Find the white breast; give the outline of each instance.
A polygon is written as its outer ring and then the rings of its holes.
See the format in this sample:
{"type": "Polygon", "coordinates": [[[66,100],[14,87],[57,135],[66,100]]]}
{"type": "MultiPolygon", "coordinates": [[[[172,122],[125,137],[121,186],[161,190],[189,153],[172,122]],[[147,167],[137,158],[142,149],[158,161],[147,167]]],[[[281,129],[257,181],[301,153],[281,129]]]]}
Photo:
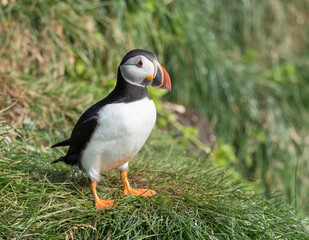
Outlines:
{"type": "Polygon", "coordinates": [[[99,124],[95,132],[83,153],[81,161],[82,166],[92,181],[98,181],[100,178],[100,172],[108,171],[108,170],[120,167],[134,157],[144,144],[151,132],[156,120],[156,111],[155,106],[152,100],[147,98],[135,102],[127,103],[110,104],[105,106],[99,113],[99,124]]]}

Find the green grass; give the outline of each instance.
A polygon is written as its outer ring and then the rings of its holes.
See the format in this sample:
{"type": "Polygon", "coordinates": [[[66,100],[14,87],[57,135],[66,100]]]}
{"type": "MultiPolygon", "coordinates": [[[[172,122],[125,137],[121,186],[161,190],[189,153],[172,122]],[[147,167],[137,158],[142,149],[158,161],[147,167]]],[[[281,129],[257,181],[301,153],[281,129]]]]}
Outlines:
{"type": "Polygon", "coordinates": [[[131,48],[144,48],[156,53],[172,77],[173,87],[169,99],[199,109],[211,122],[223,147],[228,143],[238,159],[234,164],[227,161],[227,166],[247,179],[261,179],[260,190],[267,193],[280,190],[304,213],[308,212],[308,193],[309,181],[307,172],[308,126],[308,43],[305,38],[309,33],[307,13],[309,9],[308,2],[301,0],[293,1],[252,1],[232,2],[223,0],[219,1],[186,1],[122,0],[112,1],[87,0],[44,1],[21,0],[0,6],[0,44],[1,74],[14,79],[21,75],[31,81],[38,76],[50,84],[62,84],[67,81],[99,86],[110,89],[118,65],[123,55],[131,48]]]}
{"type": "Polygon", "coordinates": [[[76,238],[109,239],[229,239],[305,239],[309,237],[308,222],[296,216],[294,211],[282,196],[272,195],[266,198],[253,192],[254,187],[235,181],[223,170],[216,168],[211,158],[207,158],[202,151],[191,145],[184,146],[181,138],[172,138],[173,130],[169,132],[155,128],[146,145],[130,165],[129,180],[134,188],[150,188],[159,191],[158,195],[150,198],[126,197],[122,196],[122,186],[118,172],[114,170],[102,174],[102,179],[99,184],[98,193],[102,199],[119,199],[117,209],[105,210],[96,210],[87,178],[84,173],[73,172],[64,164],[50,164],[53,160],[64,154],[64,149],[50,149],[51,144],[68,136],[79,114],[90,105],[102,97],[103,88],[80,83],[51,84],[39,78],[35,81],[12,79],[37,94],[26,100],[29,104],[28,114],[36,122],[26,124],[21,128],[13,128],[5,123],[1,123],[0,142],[0,205],[2,210],[0,214],[0,238],[35,239],[39,238],[50,239],[76,238]]]}
{"type": "Polygon", "coordinates": [[[51,165],[51,161],[61,154],[62,150],[52,150],[48,148],[51,138],[45,132],[23,129],[18,132],[20,138],[12,142],[4,138],[8,125],[2,124],[1,129],[0,194],[0,205],[2,210],[0,214],[0,237],[22,239],[61,239],[66,238],[71,239],[142,239],[146,238],[159,239],[302,239],[309,238],[309,231],[304,227],[308,223],[295,216],[289,206],[278,196],[273,196],[268,200],[261,196],[245,190],[242,184],[234,182],[221,170],[212,167],[207,158],[197,158],[198,151],[191,147],[184,148],[182,144],[165,133],[155,129],[146,145],[130,165],[129,179],[134,187],[148,187],[159,191],[158,195],[149,198],[131,197],[122,197],[122,186],[118,172],[113,170],[102,175],[98,190],[100,196],[104,199],[118,199],[117,208],[108,210],[96,210],[87,177],[79,172],[71,172],[69,168],[63,164],[51,165]],[[39,141],[43,147],[38,147],[39,141]]]}
{"type": "MultiPolygon", "coordinates": [[[[295,215],[299,210],[308,211],[307,136],[308,74],[308,48],[303,40],[308,32],[306,12],[308,4],[302,1],[247,1],[226,4],[226,1],[145,1],[133,0],[105,1],[67,0],[63,1],[23,0],[0,6],[0,86],[4,83],[27,90],[14,106],[22,102],[25,112],[22,126],[14,129],[6,123],[1,123],[0,134],[0,238],[38,239],[88,238],[107,239],[142,239],[146,238],[171,239],[309,239],[308,222],[295,215]],[[175,101],[196,107],[209,118],[220,140],[218,151],[207,157],[198,149],[183,144],[183,139],[172,139],[173,132],[156,128],[143,150],[132,162],[129,177],[133,186],[159,190],[160,194],[151,198],[123,198],[119,174],[115,171],[103,173],[98,192],[103,199],[119,198],[117,209],[96,211],[86,176],[73,173],[64,164],[50,165],[51,161],[62,155],[64,150],[50,150],[49,145],[68,136],[79,115],[88,107],[105,96],[114,86],[117,66],[126,51],[136,47],[154,51],[171,76],[173,87],[169,97],[175,101]],[[244,185],[243,181],[235,182],[240,172],[243,178],[261,179],[260,184],[244,185]],[[228,170],[217,169],[218,163],[222,163],[228,170]],[[267,198],[256,193],[256,189],[266,193],[267,198]],[[283,193],[273,194],[274,190],[283,190],[283,193]],[[290,46],[291,36],[296,36],[290,46]],[[287,202],[293,202],[293,209],[287,202]]],[[[152,92],[161,114],[163,109],[159,94],[152,92]]],[[[3,111],[16,100],[12,99],[0,112],[1,116],[11,110],[3,111]]],[[[8,96],[1,96],[1,101],[8,101],[8,96]]]]}

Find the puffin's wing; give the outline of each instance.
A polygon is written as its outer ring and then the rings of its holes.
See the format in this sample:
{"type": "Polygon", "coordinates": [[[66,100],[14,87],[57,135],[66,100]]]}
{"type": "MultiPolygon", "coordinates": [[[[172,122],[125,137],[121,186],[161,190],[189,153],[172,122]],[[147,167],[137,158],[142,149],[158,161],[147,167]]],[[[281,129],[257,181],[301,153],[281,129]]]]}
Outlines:
{"type": "Polygon", "coordinates": [[[97,126],[97,119],[98,119],[97,115],[94,115],[94,116],[90,118],[85,120],[82,122],[77,124],[73,130],[71,137],[66,139],[51,146],[51,148],[59,147],[64,146],[70,146],[77,150],[78,149],[83,149],[86,144],[89,140],[92,135],[92,134],[97,126]]]}
{"type": "Polygon", "coordinates": [[[79,164],[81,153],[84,149],[94,133],[96,128],[97,128],[98,122],[98,117],[95,113],[95,115],[91,117],[84,120],[78,121],[77,125],[74,128],[72,134],[70,138],[63,141],[54,145],[53,147],[62,146],[65,144],[70,145],[70,146],[69,150],[67,154],[52,162],[52,163],[56,163],[62,161],[70,165],[74,165],[79,164]],[[67,142],[66,141],[70,142],[67,144],[67,142]]]}
{"type": "Polygon", "coordinates": [[[76,125],[74,129],[70,138],[70,149],[71,154],[74,153],[78,153],[82,151],[84,149],[94,133],[98,125],[98,115],[96,114],[91,117],[76,125]]]}

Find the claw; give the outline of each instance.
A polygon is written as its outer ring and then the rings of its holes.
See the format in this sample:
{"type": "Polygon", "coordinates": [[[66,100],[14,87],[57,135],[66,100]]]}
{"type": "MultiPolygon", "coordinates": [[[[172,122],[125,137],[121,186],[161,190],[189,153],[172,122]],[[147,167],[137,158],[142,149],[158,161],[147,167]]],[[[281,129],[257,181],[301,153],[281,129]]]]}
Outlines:
{"type": "Polygon", "coordinates": [[[157,194],[157,192],[153,190],[147,189],[133,189],[131,188],[127,178],[127,172],[125,171],[121,171],[121,178],[123,183],[124,189],[123,195],[141,196],[145,197],[152,196],[156,194],[157,194]]]}
{"type": "Polygon", "coordinates": [[[157,194],[157,192],[153,190],[147,189],[125,189],[123,193],[124,195],[141,196],[145,197],[152,196],[156,194],[157,194]]]}
{"type": "Polygon", "coordinates": [[[104,201],[106,200],[97,199],[96,201],[95,199],[95,204],[96,208],[110,208],[114,206],[116,202],[114,201],[116,200],[110,200],[104,201]]]}
{"type": "Polygon", "coordinates": [[[91,183],[91,188],[93,192],[95,200],[95,204],[96,208],[110,208],[114,206],[117,201],[113,200],[101,200],[98,195],[96,189],[96,183],[94,182],[95,183],[91,183]]]}

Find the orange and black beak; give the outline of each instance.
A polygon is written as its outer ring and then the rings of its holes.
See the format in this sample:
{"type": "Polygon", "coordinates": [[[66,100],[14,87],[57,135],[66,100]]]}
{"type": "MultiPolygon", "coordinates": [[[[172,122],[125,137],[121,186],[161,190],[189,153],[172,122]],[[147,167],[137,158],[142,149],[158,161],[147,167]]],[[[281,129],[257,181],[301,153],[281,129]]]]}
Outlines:
{"type": "Polygon", "coordinates": [[[165,89],[171,91],[171,83],[169,75],[163,67],[162,67],[156,60],[154,64],[155,66],[155,72],[152,84],[150,85],[156,88],[163,89],[165,89]]]}

